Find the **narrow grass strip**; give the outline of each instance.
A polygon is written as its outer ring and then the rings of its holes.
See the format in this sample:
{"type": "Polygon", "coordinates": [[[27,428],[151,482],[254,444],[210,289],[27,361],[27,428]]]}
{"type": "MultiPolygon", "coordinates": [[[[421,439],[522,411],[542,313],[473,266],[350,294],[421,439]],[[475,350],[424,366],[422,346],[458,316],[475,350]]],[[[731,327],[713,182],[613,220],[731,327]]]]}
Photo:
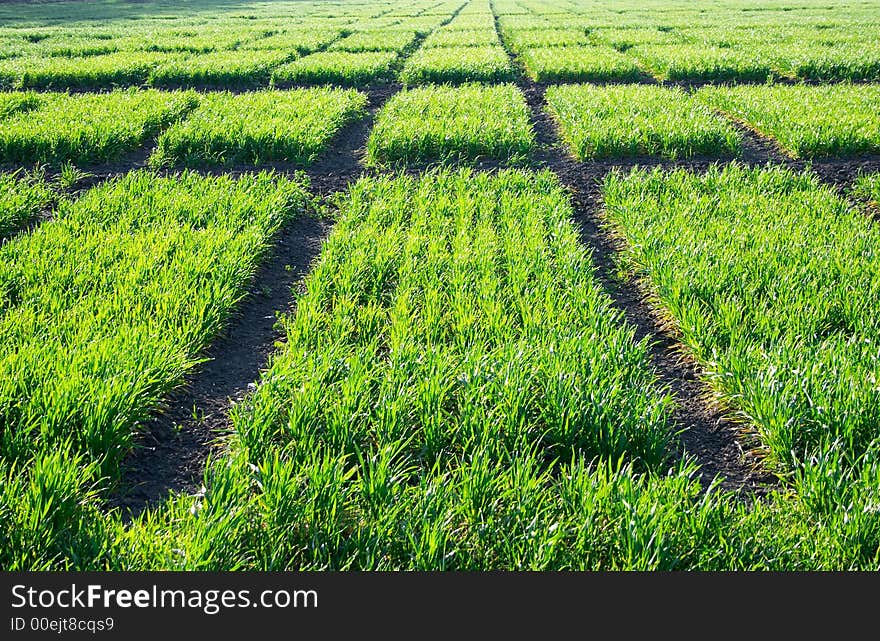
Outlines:
{"type": "Polygon", "coordinates": [[[314,88],[288,91],[271,90],[244,94],[214,93],[200,96],[200,106],[189,117],[166,130],[159,138],[157,148],[150,160],[152,165],[198,167],[242,164],[257,165],[264,162],[288,162],[305,168],[317,157],[342,127],[365,114],[366,96],[356,91],[331,88],[314,88]]]}
{"type": "Polygon", "coordinates": [[[378,30],[374,31],[364,31],[356,32],[331,44],[327,49],[331,51],[338,50],[352,52],[383,51],[402,51],[414,42],[416,34],[411,31],[401,31],[378,30]]]}
{"type": "Polygon", "coordinates": [[[821,81],[880,81],[880,45],[875,36],[866,41],[847,42],[843,41],[808,41],[800,40],[775,46],[779,69],[783,74],[806,80],[821,81]]]}
{"type": "Polygon", "coordinates": [[[145,84],[152,70],[158,66],[180,58],[180,54],[171,54],[139,51],[135,52],[119,52],[78,58],[56,57],[19,57],[0,61],[0,88],[11,89],[108,89],[125,86],[140,86],[145,84]]]}
{"type": "Polygon", "coordinates": [[[149,85],[161,87],[255,88],[268,86],[273,69],[289,61],[295,54],[288,51],[265,50],[219,51],[177,59],[156,67],[149,75],[149,85]]]}
{"type": "Polygon", "coordinates": [[[300,55],[306,55],[324,47],[341,36],[342,30],[320,26],[312,28],[305,28],[298,26],[263,38],[252,40],[241,45],[239,49],[244,51],[251,50],[273,50],[294,52],[300,55]]]}
{"type": "Polygon", "coordinates": [[[776,70],[776,62],[772,45],[763,46],[735,47],[728,48],[702,44],[671,44],[667,45],[639,45],[627,51],[627,55],[631,55],[650,71],[658,80],[679,81],[734,81],[745,82],[754,81],[763,82],[779,74],[776,70]]]}
{"type": "Polygon", "coordinates": [[[432,48],[465,47],[492,46],[500,44],[497,34],[494,30],[451,30],[447,28],[443,28],[434,32],[426,38],[421,47],[427,49],[432,48]]]}
{"type": "Polygon", "coordinates": [[[400,74],[401,81],[408,84],[481,82],[492,83],[511,81],[515,79],[516,74],[510,63],[509,56],[501,46],[483,46],[481,47],[441,47],[419,50],[407,60],[400,74]]]}
{"type": "Polygon", "coordinates": [[[594,46],[564,46],[560,47],[537,47],[525,49],[520,53],[519,58],[525,67],[527,75],[536,82],[615,82],[637,81],[644,75],[634,60],[608,47],[594,46]]]}
{"type": "Polygon", "coordinates": [[[589,44],[589,39],[585,29],[541,29],[509,30],[504,32],[504,41],[514,53],[520,53],[532,48],[556,48],[589,44]]]}

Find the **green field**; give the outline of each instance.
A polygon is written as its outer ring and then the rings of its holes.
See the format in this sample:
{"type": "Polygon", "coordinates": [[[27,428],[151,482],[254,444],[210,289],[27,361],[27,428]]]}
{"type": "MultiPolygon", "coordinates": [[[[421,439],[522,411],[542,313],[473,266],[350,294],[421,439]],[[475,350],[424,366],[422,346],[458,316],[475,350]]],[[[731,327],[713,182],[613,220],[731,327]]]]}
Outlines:
{"type": "Polygon", "coordinates": [[[0,88],[11,89],[22,89],[33,88],[62,90],[67,89],[97,89],[146,84],[155,69],[172,64],[180,59],[182,54],[151,52],[132,52],[124,51],[85,57],[17,57],[0,61],[0,88]]]}
{"type": "Polygon", "coordinates": [[[497,34],[493,30],[483,29],[485,30],[475,29],[464,30],[458,29],[454,30],[444,27],[433,32],[423,43],[423,48],[427,49],[432,48],[461,47],[480,47],[498,45],[500,42],[497,34]]]}
{"type": "Polygon", "coordinates": [[[630,55],[659,80],[678,81],[703,81],[764,82],[773,77],[774,70],[771,47],[764,49],[761,44],[746,48],[721,47],[704,44],[672,44],[668,45],[640,45],[626,52],[630,55]]]}
{"type": "Polygon", "coordinates": [[[158,66],[150,74],[148,83],[154,86],[170,87],[254,88],[267,85],[272,69],[288,61],[294,54],[284,51],[262,50],[252,51],[220,51],[179,58],[158,66]]]}
{"type": "Polygon", "coordinates": [[[880,570],[880,69],[880,4],[875,0],[732,0],[722,3],[507,0],[192,0],[0,2],[0,570],[708,570],[713,571],[880,570]]]}

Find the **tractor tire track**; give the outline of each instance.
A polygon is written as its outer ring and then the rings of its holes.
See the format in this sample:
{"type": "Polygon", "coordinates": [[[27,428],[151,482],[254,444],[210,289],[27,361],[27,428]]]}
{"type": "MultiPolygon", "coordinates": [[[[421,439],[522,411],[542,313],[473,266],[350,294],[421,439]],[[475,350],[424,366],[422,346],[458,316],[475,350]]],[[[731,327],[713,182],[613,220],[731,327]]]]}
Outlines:
{"type": "MultiPolygon", "coordinates": [[[[294,311],[295,297],[291,293],[302,281],[319,254],[322,244],[332,227],[330,219],[301,215],[282,230],[274,242],[272,252],[254,278],[248,295],[234,315],[225,333],[203,355],[210,359],[188,377],[182,386],[165,400],[164,408],[137,433],[134,446],[123,462],[120,480],[108,500],[108,506],[121,508],[125,519],[130,520],[172,492],[195,492],[200,486],[205,465],[209,456],[221,452],[224,438],[232,429],[230,409],[253,390],[283,334],[277,323],[278,317],[294,311]]],[[[367,116],[345,127],[318,160],[306,172],[313,195],[321,201],[346,188],[363,173],[361,162],[373,118],[388,98],[400,89],[394,85],[370,92],[367,116]]],[[[275,165],[271,167],[284,174],[298,175],[296,168],[275,165]]],[[[247,168],[228,168],[218,173],[233,174],[254,170],[247,168]]]]}
{"type": "MultiPolygon", "coordinates": [[[[618,255],[623,248],[621,240],[610,233],[603,221],[601,185],[607,172],[639,166],[655,166],[703,171],[716,160],[701,158],[677,161],[643,158],[627,159],[621,162],[581,162],[571,157],[559,137],[555,123],[545,107],[544,94],[547,86],[537,84],[521,73],[519,84],[530,110],[532,127],[536,134],[537,152],[532,156],[535,164],[553,171],[570,192],[582,241],[591,251],[597,277],[628,325],[633,328],[636,340],[647,339],[651,363],[660,382],[673,396],[675,403],[671,427],[678,437],[681,449],[673,454],[694,458],[700,467],[700,479],[705,489],[718,478],[720,489],[734,491],[747,500],[766,494],[774,483],[773,477],[761,468],[755,449],[743,435],[741,426],[734,424],[720,407],[708,400],[712,397],[710,389],[700,378],[699,366],[684,352],[683,346],[661,321],[657,312],[648,301],[646,295],[636,283],[623,281],[615,276],[618,255]]],[[[523,71],[513,54],[508,49],[513,65],[523,71]]],[[[496,28],[501,36],[496,13],[496,28]]]]}

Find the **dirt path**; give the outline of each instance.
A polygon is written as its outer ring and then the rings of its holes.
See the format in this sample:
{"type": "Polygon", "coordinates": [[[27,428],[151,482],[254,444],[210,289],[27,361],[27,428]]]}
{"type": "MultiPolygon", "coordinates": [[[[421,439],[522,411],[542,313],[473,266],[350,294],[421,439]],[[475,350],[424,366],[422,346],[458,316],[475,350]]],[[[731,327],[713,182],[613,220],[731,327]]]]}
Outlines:
{"type": "MultiPolygon", "coordinates": [[[[125,518],[131,519],[152,504],[165,498],[170,491],[191,492],[199,489],[206,459],[222,448],[222,437],[232,430],[229,410],[253,389],[283,333],[276,323],[279,316],[293,311],[294,299],[292,292],[307,274],[332,226],[331,220],[305,215],[295,219],[274,239],[272,252],[252,282],[248,295],[233,317],[227,330],[204,354],[209,360],[185,380],[184,385],[165,400],[164,409],[138,432],[134,446],[123,462],[121,479],[107,501],[109,506],[123,508],[125,518]]],[[[400,89],[398,84],[369,91],[368,116],[343,128],[321,157],[306,171],[312,193],[318,200],[325,200],[334,193],[344,190],[363,173],[361,163],[373,118],[388,98],[400,89]]],[[[276,165],[268,167],[287,175],[296,175],[296,168],[276,165]]],[[[214,173],[237,174],[254,168],[228,168],[214,173]]]]}
{"type": "Polygon", "coordinates": [[[598,278],[629,325],[634,329],[637,340],[648,338],[651,362],[662,384],[668,388],[674,398],[673,430],[679,433],[680,449],[676,454],[692,456],[699,463],[704,487],[718,476],[724,477],[721,488],[740,491],[746,495],[762,495],[772,483],[773,477],[762,471],[739,435],[740,428],[727,419],[722,411],[710,401],[710,390],[700,379],[698,366],[684,354],[681,343],[660,324],[655,309],[646,301],[643,293],[635,283],[621,281],[615,274],[616,258],[621,248],[621,241],[612,237],[602,224],[601,212],[602,202],[601,185],[606,173],[614,169],[648,165],[706,170],[711,161],[703,160],[672,162],[653,159],[637,159],[614,163],[598,162],[579,162],[571,157],[559,141],[555,127],[544,106],[544,87],[526,81],[522,87],[532,114],[532,125],[536,132],[539,149],[538,162],[553,171],[570,191],[582,240],[591,251],[598,278]]]}
{"type": "MultiPolygon", "coordinates": [[[[644,294],[634,282],[624,282],[615,275],[616,257],[622,248],[620,240],[612,237],[603,225],[601,216],[602,202],[601,185],[607,172],[637,166],[683,167],[702,172],[712,163],[711,159],[695,159],[684,161],[668,161],[655,158],[636,158],[610,162],[579,162],[571,156],[560,139],[555,125],[545,106],[544,96],[546,87],[529,79],[510,50],[511,62],[520,71],[519,85],[524,94],[531,113],[531,124],[536,134],[537,150],[533,157],[535,163],[554,172],[570,192],[582,241],[591,251],[597,277],[626,321],[634,330],[637,340],[648,338],[650,359],[660,381],[671,393],[675,402],[672,428],[679,436],[678,456],[687,455],[698,462],[704,488],[717,477],[723,477],[721,488],[740,492],[743,497],[764,495],[773,484],[773,478],[762,469],[740,436],[741,429],[732,423],[717,406],[709,401],[711,390],[700,380],[698,365],[684,354],[683,345],[659,323],[657,312],[645,299],[644,294]]],[[[756,148],[754,154],[756,163],[766,159],[758,157],[761,150],[756,148]]],[[[496,28],[503,41],[496,13],[496,28]]]]}

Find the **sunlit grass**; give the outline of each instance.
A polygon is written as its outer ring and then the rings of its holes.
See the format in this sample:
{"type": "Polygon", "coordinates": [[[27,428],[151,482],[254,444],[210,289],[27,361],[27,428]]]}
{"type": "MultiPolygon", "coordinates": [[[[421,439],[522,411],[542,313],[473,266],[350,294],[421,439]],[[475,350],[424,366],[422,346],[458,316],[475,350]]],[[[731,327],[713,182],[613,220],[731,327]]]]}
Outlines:
{"type": "Polygon", "coordinates": [[[499,45],[492,47],[442,47],[419,50],[407,60],[400,74],[401,81],[409,84],[481,82],[503,82],[515,79],[515,74],[507,54],[499,45]]]}
{"type": "Polygon", "coordinates": [[[110,473],[128,448],[133,430],[201,358],[200,353],[225,323],[235,304],[240,300],[275,231],[304,205],[306,197],[300,184],[268,175],[212,178],[190,174],[160,178],[145,172],[135,172],[90,190],[76,201],[62,200],[52,221],[41,224],[33,233],[14,237],[0,247],[0,425],[0,455],[7,461],[26,460],[36,452],[48,452],[65,442],[110,473]]]}
{"type": "Polygon", "coordinates": [[[273,69],[290,60],[295,54],[289,52],[270,50],[260,50],[246,51],[224,51],[208,53],[180,59],[159,66],[150,73],[149,84],[156,86],[179,87],[238,87],[251,88],[268,85],[273,69]]]}
{"type": "Polygon", "coordinates": [[[55,195],[53,190],[40,174],[27,174],[19,171],[11,173],[0,173],[0,243],[7,236],[35,218],[40,211],[49,205],[55,195]]]}
{"type": "Polygon", "coordinates": [[[585,85],[550,86],[546,92],[546,102],[559,124],[562,136],[577,159],[652,155],[674,158],[689,157],[697,155],[734,156],[741,150],[739,136],[728,122],[680,90],[654,86],[630,85],[597,86],[585,85]]]}
{"type": "Polygon", "coordinates": [[[529,123],[529,111],[521,92],[511,84],[487,87],[480,85],[464,85],[459,87],[430,86],[404,91],[392,97],[379,114],[367,144],[368,161],[378,165],[414,163],[428,163],[436,161],[473,161],[489,159],[517,162],[524,160],[534,143],[534,136],[529,123]]]}
{"type": "Polygon", "coordinates": [[[355,91],[330,88],[314,88],[286,91],[272,90],[242,94],[214,93],[201,96],[200,105],[189,117],[170,128],[161,135],[150,163],[156,166],[171,165],[192,167],[237,164],[258,165],[263,162],[280,161],[307,167],[327,145],[340,128],[364,114],[366,96],[355,91]]]}
{"type": "Polygon", "coordinates": [[[50,89],[96,89],[143,85],[156,67],[179,58],[181,54],[142,52],[121,52],[77,58],[57,57],[18,57],[0,61],[0,87],[11,89],[33,88],[50,89]]]}
{"type": "Polygon", "coordinates": [[[702,44],[669,44],[667,45],[639,45],[626,52],[630,55],[660,80],[679,81],[757,81],[763,82],[777,74],[772,47],[750,46],[725,48],[702,44]]]}
{"type": "Polygon", "coordinates": [[[561,47],[528,48],[522,51],[519,57],[529,77],[537,82],[576,81],[607,82],[612,81],[636,81],[644,75],[633,59],[610,48],[597,46],[567,46],[561,47]]]}

